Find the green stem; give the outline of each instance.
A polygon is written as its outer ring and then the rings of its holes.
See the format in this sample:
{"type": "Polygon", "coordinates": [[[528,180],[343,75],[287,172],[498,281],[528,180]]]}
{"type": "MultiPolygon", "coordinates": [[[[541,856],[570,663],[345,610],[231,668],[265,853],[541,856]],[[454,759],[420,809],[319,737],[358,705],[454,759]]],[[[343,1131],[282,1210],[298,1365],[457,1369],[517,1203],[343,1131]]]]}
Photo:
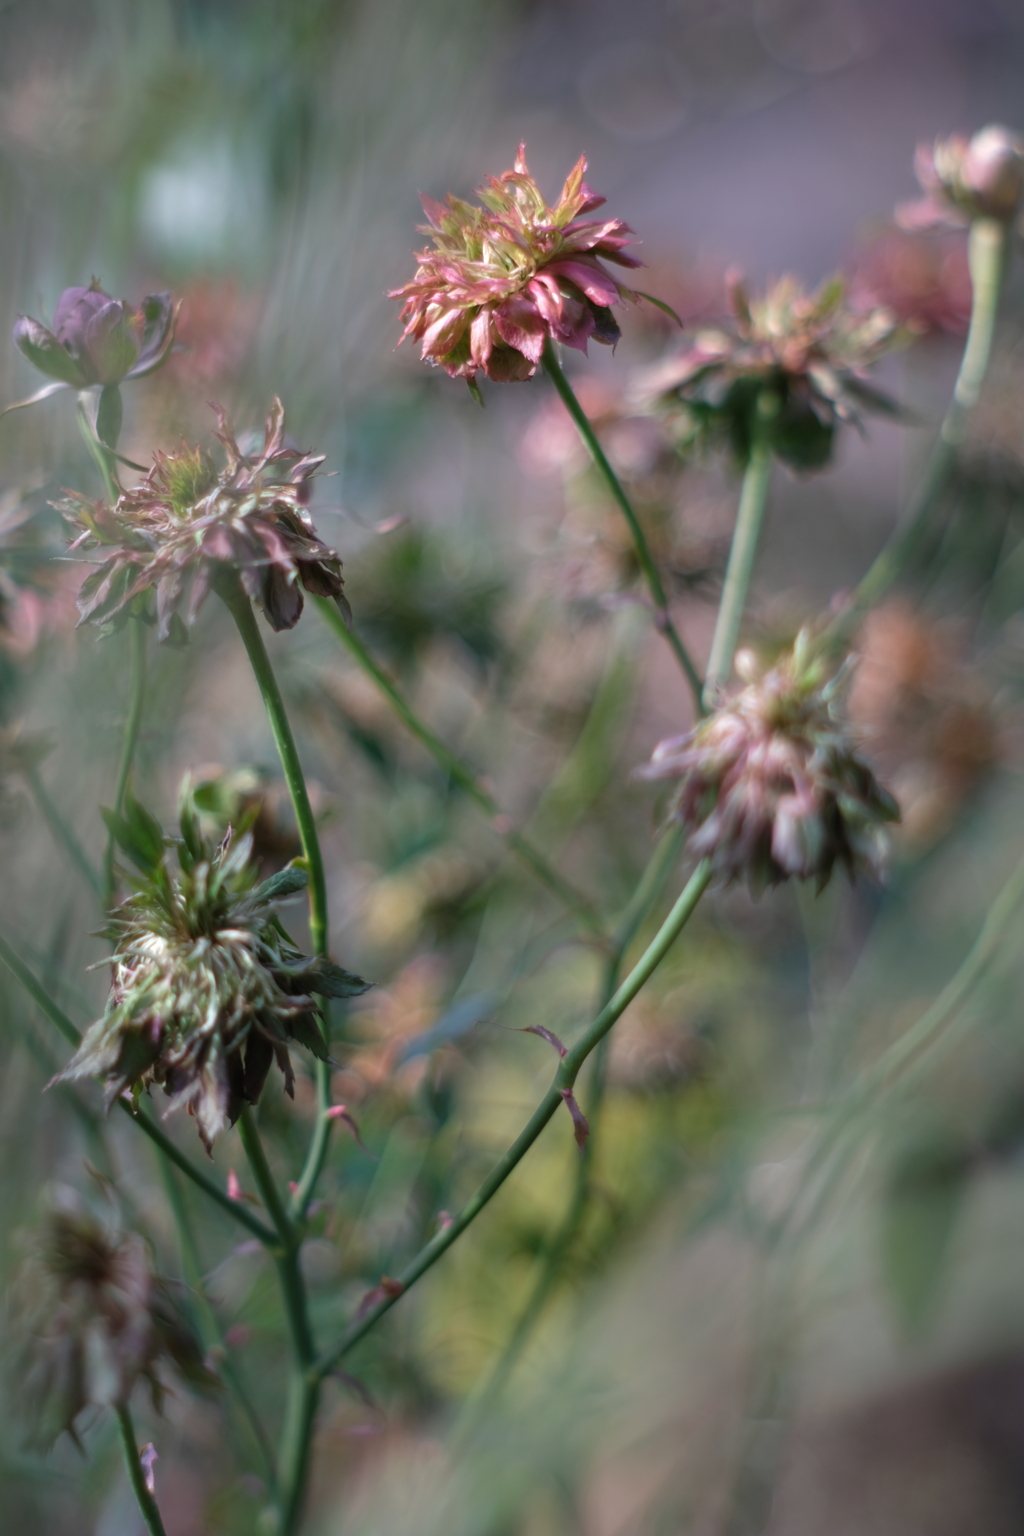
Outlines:
{"type": "Polygon", "coordinates": [[[150,1536],[167,1536],[155,1499],[148,1489],[129,1409],[126,1403],[115,1404],[115,1412],[119,1425],[125,1464],[136,1501],[150,1536]]]}
{"type": "Polygon", "coordinates": [[[872,606],[883,596],[918,552],[933,503],[945,485],[959,449],[965,439],[970,417],[979,397],[989,363],[1008,248],[1008,226],[993,219],[977,219],[969,231],[968,257],[973,287],[970,326],[952,398],[923,475],[892,535],[856,589],[852,607],[843,617],[844,629],[852,616],[872,606]]]}
{"type": "Polygon", "coordinates": [[[300,761],[278,684],[267,653],[252,604],[236,576],[217,585],[217,591],[231,612],[246,650],[269,720],[294,810],[309,876],[309,920],[311,941],[316,955],[326,955],[328,927],[326,880],[316,825],[300,761]]]}
{"type": "Polygon", "coordinates": [[[324,598],[313,598],[322,617],[356,662],[387,699],[398,718],[451,778],[491,821],[492,826],[522,862],[572,911],[595,937],[604,937],[603,925],[592,904],[556,871],[534,845],[511,826],[511,821],[469,768],[421,721],[387,675],[347,623],[335,604],[324,598]]]}
{"type": "Polygon", "coordinates": [[[25,777],[32,795],[55,841],[66,853],[94,894],[98,897],[103,895],[103,883],[70,825],[66,822],[45,786],[36,768],[26,769],[25,777]]]}
{"type": "Polygon", "coordinates": [[[590,453],[614,500],[625,518],[631,534],[637,558],[654,606],[656,627],[664,634],[688,682],[698,715],[704,713],[702,698],[703,686],[698,672],[670,617],[665,589],[639,520],[560,364],[555,345],[549,338],[545,343],[543,365],[590,453]]]}
{"type": "Polygon", "coordinates": [[[563,1057],[552,1084],[516,1141],[503,1155],[473,1197],[451,1221],[432,1238],[397,1277],[397,1283],[389,1292],[350,1324],[339,1340],[321,1357],[317,1369],[325,1376],[395,1303],[397,1299],[427,1272],[477,1217],[544,1130],[563,1100],[563,1092],[570,1091],[583,1064],[661,963],[692,914],[711,879],[711,866],[706,859],[697,867],[659,931],[625,981],[572,1048],[563,1057]]]}
{"type": "MultiPolygon", "coordinates": [[[[325,870],[316,825],[299,757],[283,701],[251,603],[236,579],[218,588],[236,622],[268,715],[295,814],[309,876],[309,919],[311,940],[316,954],[327,954],[328,920],[325,870]]],[[[300,1221],[304,1215],[326,1159],[332,1123],[327,1114],[331,1104],[329,1065],[319,1060],[315,1068],[318,1114],[304,1166],[291,1205],[291,1214],[300,1221]]]]}
{"type": "MultiPolygon", "coordinates": [[[[126,721],[116,783],[113,810],[121,814],[135,754],[144,705],[146,666],[146,629],[140,617],[129,621],[131,641],[131,691],[128,717],[126,721]]],[[[109,833],[104,858],[103,891],[104,904],[108,910],[113,906],[115,891],[115,876],[114,871],[115,845],[113,835],[109,833]]]]}
{"type": "Polygon", "coordinates": [[[714,707],[720,691],[730,680],[738,636],[749,592],[767,500],[772,464],[772,450],[766,426],[779,407],[777,397],[769,392],[759,396],[750,452],[744,475],[730,555],[708,665],[702,700],[706,709],[714,707]]]}
{"type": "Polygon", "coordinates": [[[107,497],[112,505],[117,502],[120,492],[113,473],[111,450],[100,442],[90,421],[85,402],[86,397],[83,393],[79,393],[77,404],[77,413],[80,430],[91,455],[102,477],[107,497]]]}
{"type": "Polygon", "coordinates": [[[249,1106],[244,1107],[238,1123],[245,1151],[259,1191],[281,1240],[273,1253],[292,1341],[294,1359],[290,1378],[278,1460],[278,1536],[291,1536],[300,1517],[308,1474],[313,1429],[323,1375],[316,1368],[316,1349],[309,1321],[306,1293],[300,1266],[301,1234],[296,1230],[285,1209],[272,1174],[249,1106]]]}
{"type": "MultiPolygon", "coordinates": [[[[590,1132],[578,1164],[574,1192],[562,1223],[547,1247],[538,1278],[494,1371],[482,1391],[472,1395],[469,1406],[474,1420],[484,1404],[494,1400],[510,1375],[544,1309],[566,1255],[581,1224],[589,1200],[596,1133],[605,1093],[608,1035],[595,1050],[589,1098],[586,1108],[590,1132]]],[[[674,825],[659,841],[616,928],[612,953],[605,962],[599,1007],[604,1008],[616,990],[624,954],[654,904],[677,857],[683,840],[682,829],[674,825]]]]}
{"type": "Polygon", "coordinates": [[[204,1274],[192,1225],[182,1191],[172,1166],[161,1157],[158,1164],[178,1234],[182,1268],[186,1280],[194,1294],[201,1321],[200,1333],[204,1347],[208,1352],[216,1348],[220,1356],[219,1372],[226,1384],[239,1416],[248,1428],[258,1456],[262,1473],[272,1495],[276,1495],[276,1474],[272,1449],[253,1402],[253,1395],[247,1388],[230,1356],[229,1347],[205,1288],[204,1274]]]}
{"type": "MultiPolygon", "coordinates": [[[[233,1200],[194,1165],[142,1110],[136,1114],[122,1097],[117,1102],[144,1134],[211,1199],[268,1247],[275,1242],[275,1234],[239,1202],[233,1200]]],[[[0,935],[0,959],[40,1010],[58,1030],[68,1043],[76,1048],[81,1042],[81,1034],[43,987],[2,935],[0,935]]]]}

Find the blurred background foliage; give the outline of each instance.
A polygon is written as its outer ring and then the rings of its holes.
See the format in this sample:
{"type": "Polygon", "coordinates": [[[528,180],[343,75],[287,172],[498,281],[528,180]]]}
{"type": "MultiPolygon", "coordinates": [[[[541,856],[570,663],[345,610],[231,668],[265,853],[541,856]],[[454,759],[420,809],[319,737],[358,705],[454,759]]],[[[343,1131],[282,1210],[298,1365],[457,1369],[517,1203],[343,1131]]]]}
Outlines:
{"type": "MultiPolygon", "coordinates": [[[[1024,18],[1011,0],[636,0],[627,11],[610,0],[9,0],[0,6],[0,329],[26,311],[48,322],[59,291],[96,275],[117,296],[171,288],[184,299],[179,349],[163,372],[125,392],[127,457],[210,437],[213,398],[250,431],[280,393],[297,441],[329,456],[312,511],[343,557],[356,627],[436,731],[485,776],[498,802],[607,913],[621,908],[651,850],[658,795],[629,777],[660,737],[687,727],[689,703],[642,610],[628,545],[543,383],[489,392],[482,414],[462,388],[394,349],[397,316],[383,292],[410,276],[418,192],[463,194],[510,163],[520,137],[549,193],[585,148],[594,184],[643,237],[647,284],[694,321],[722,312],[724,267],[739,260],[754,284],[787,269],[814,283],[839,266],[893,305],[933,303],[926,332],[886,376],[917,425],[874,424],[825,477],[777,478],[748,641],[770,649],[863,572],[913,478],[957,365],[965,288],[961,246],[893,256],[886,223],[920,137],[1020,116],[1024,18]]],[[[346,1362],[322,1409],[308,1530],[385,1536],[675,1536],[675,1532],[938,1536],[1019,1532],[1023,1509],[1024,1060],[1018,923],[956,1017],[957,1036],[896,1091],[872,1099],[810,1219],[786,1226],[838,1097],[932,1001],[963,961],[1024,844],[1021,750],[1024,500],[1021,280],[1013,272],[990,386],[914,581],[866,623],[850,708],[905,813],[889,888],[716,895],[612,1035],[588,1204],[564,1249],[534,1330],[514,1357],[504,1353],[573,1197],[579,1161],[567,1116],[556,1121],[475,1227],[346,1362]]],[[[528,1116],[553,1068],[533,1023],[570,1037],[594,1008],[600,961],[310,612],[291,637],[270,642],[310,774],[328,859],[335,954],[378,984],[337,1023],[335,1096],[355,1113],[368,1151],[338,1136],[306,1261],[323,1339],[459,1205],[528,1116]]],[[[62,395],[0,422],[0,910],[3,928],[80,1025],[94,1015],[105,987],[90,897],[49,837],[38,783],[98,857],[127,701],[126,637],[78,634],[55,497],[64,486],[102,490],[62,395]]],[[[65,1052],[5,975],[0,981],[0,1203],[5,1268],[52,1180],[111,1190],[157,1248],[164,1273],[188,1276],[169,1202],[184,1201],[227,1348],[268,1428],[281,1401],[283,1324],[269,1263],[159,1172],[125,1126],[100,1122],[98,1093],[42,1092],[65,1052]]],[[[268,872],[298,846],[259,700],[227,618],[209,604],[188,647],[154,657],[135,790],[169,822],[182,775],[191,772],[211,826],[251,821],[268,872]]],[[[737,492],[729,466],[683,461],[625,394],[631,369],[672,343],[660,318],[639,311],[615,356],[573,361],[583,400],[637,501],[689,643],[705,655],[737,492]]],[[[253,1532],[263,1503],[257,1446],[229,1406],[178,1394],[159,1420],[140,1405],[169,1536],[253,1532]]],[[[22,1450],[16,1382],[9,1384],[0,1441],[0,1495],[9,1529],[125,1536],[140,1529],[108,1421],[43,1460],[22,1450]]],[[[259,1114],[283,1176],[298,1165],[314,1107],[311,1077],[300,1077],[294,1106],[269,1089],[259,1114]]],[[[13,346],[0,351],[0,399],[21,399],[35,384],[13,346]]],[[[215,1149],[216,1177],[242,1165],[231,1135],[215,1149]]]]}

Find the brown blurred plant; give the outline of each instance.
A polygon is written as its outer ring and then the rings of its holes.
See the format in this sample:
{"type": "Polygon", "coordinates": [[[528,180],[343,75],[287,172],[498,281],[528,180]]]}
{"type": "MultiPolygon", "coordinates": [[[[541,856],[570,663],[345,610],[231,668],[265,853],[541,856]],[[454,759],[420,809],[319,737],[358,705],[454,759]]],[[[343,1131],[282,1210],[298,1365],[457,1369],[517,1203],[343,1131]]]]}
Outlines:
{"type": "Polygon", "coordinates": [[[19,1410],[30,1443],[47,1448],[64,1431],[77,1441],[77,1425],[84,1410],[126,1406],[138,1382],[145,1380],[158,1410],[165,1390],[159,1368],[168,1364],[191,1386],[207,1391],[218,1385],[166,1281],[155,1273],[147,1244],[141,1236],[100,1220],[74,1190],[59,1186],[51,1192],[49,1207],[36,1229],[21,1235],[25,1250],[7,1297],[9,1366],[19,1410]]]}
{"type": "Polygon", "coordinates": [[[872,759],[892,785],[902,810],[901,838],[913,845],[929,844],[949,828],[958,811],[1003,754],[992,696],[977,669],[967,665],[953,630],[916,611],[905,600],[894,600],[871,612],[863,622],[858,643],[860,658],[849,693],[849,714],[872,759]]]}

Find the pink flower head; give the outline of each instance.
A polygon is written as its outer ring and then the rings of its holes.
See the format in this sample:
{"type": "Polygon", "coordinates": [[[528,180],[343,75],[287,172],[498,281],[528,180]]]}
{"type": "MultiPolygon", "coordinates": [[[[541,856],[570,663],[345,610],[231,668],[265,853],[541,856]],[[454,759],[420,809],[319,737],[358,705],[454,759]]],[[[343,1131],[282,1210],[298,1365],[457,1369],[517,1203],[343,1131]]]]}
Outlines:
{"type": "Polygon", "coordinates": [[[926,196],[897,208],[896,219],[906,229],[968,224],[978,217],[1008,222],[1016,216],[1024,190],[1024,138],[1003,127],[991,124],[968,139],[960,135],[918,146],[915,156],[915,170],[926,196]]]}
{"type": "Polygon", "coordinates": [[[679,780],[672,815],[688,829],[687,850],[694,859],[709,858],[716,876],[726,883],[745,879],[753,895],[788,878],[814,879],[819,890],[827,883],[837,861],[853,876],[859,872],[880,875],[886,850],[884,824],[900,817],[895,801],[879,784],[840,720],[836,705],[837,679],[826,683],[823,663],[814,654],[808,634],[802,632],[791,651],[686,735],[661,742],[638,777],[679,780]]]}
{"type": "Polygon", "coordinates": [[[582,156],[570,173],[555,207],[549,207],[528,170],[522,143],[512,170],[489,180],[477,191],[485,207],[475,207],[450,195],[443,204],[424,196],[422,202],[430,224],[421,227],[435,244],[419,253],[416,277],[388,296],[403,299],[404,337],[411,336],[421,343],[421,356],[472,382],[480,370],[496,381],[519,381],[533,376],[548,337],[585,352],[589,338],[613,345],[621,335],[610,306],[633,294],[606,271],[599,257],[630,268],[642,264],[623,250],[632,232],[620,219],[588,221],[580,218],[605,203],[583,181],[587,161],[582,156]]]}

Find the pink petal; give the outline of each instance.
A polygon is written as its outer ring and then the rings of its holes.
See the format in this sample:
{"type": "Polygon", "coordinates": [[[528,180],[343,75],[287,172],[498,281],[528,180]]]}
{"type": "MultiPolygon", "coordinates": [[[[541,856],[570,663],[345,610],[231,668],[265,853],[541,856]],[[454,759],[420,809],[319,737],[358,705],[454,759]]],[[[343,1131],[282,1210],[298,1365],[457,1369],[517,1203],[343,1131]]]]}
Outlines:
{"type": "Polygon", "coordinates": [[[617,302],[620,296],[618,284],[593,261],[593,265],[585,256],[561,260],[549,264],[545,270],[552,275],[564,278],[575,285],[594,303],[607,307],[617,302]]]}

